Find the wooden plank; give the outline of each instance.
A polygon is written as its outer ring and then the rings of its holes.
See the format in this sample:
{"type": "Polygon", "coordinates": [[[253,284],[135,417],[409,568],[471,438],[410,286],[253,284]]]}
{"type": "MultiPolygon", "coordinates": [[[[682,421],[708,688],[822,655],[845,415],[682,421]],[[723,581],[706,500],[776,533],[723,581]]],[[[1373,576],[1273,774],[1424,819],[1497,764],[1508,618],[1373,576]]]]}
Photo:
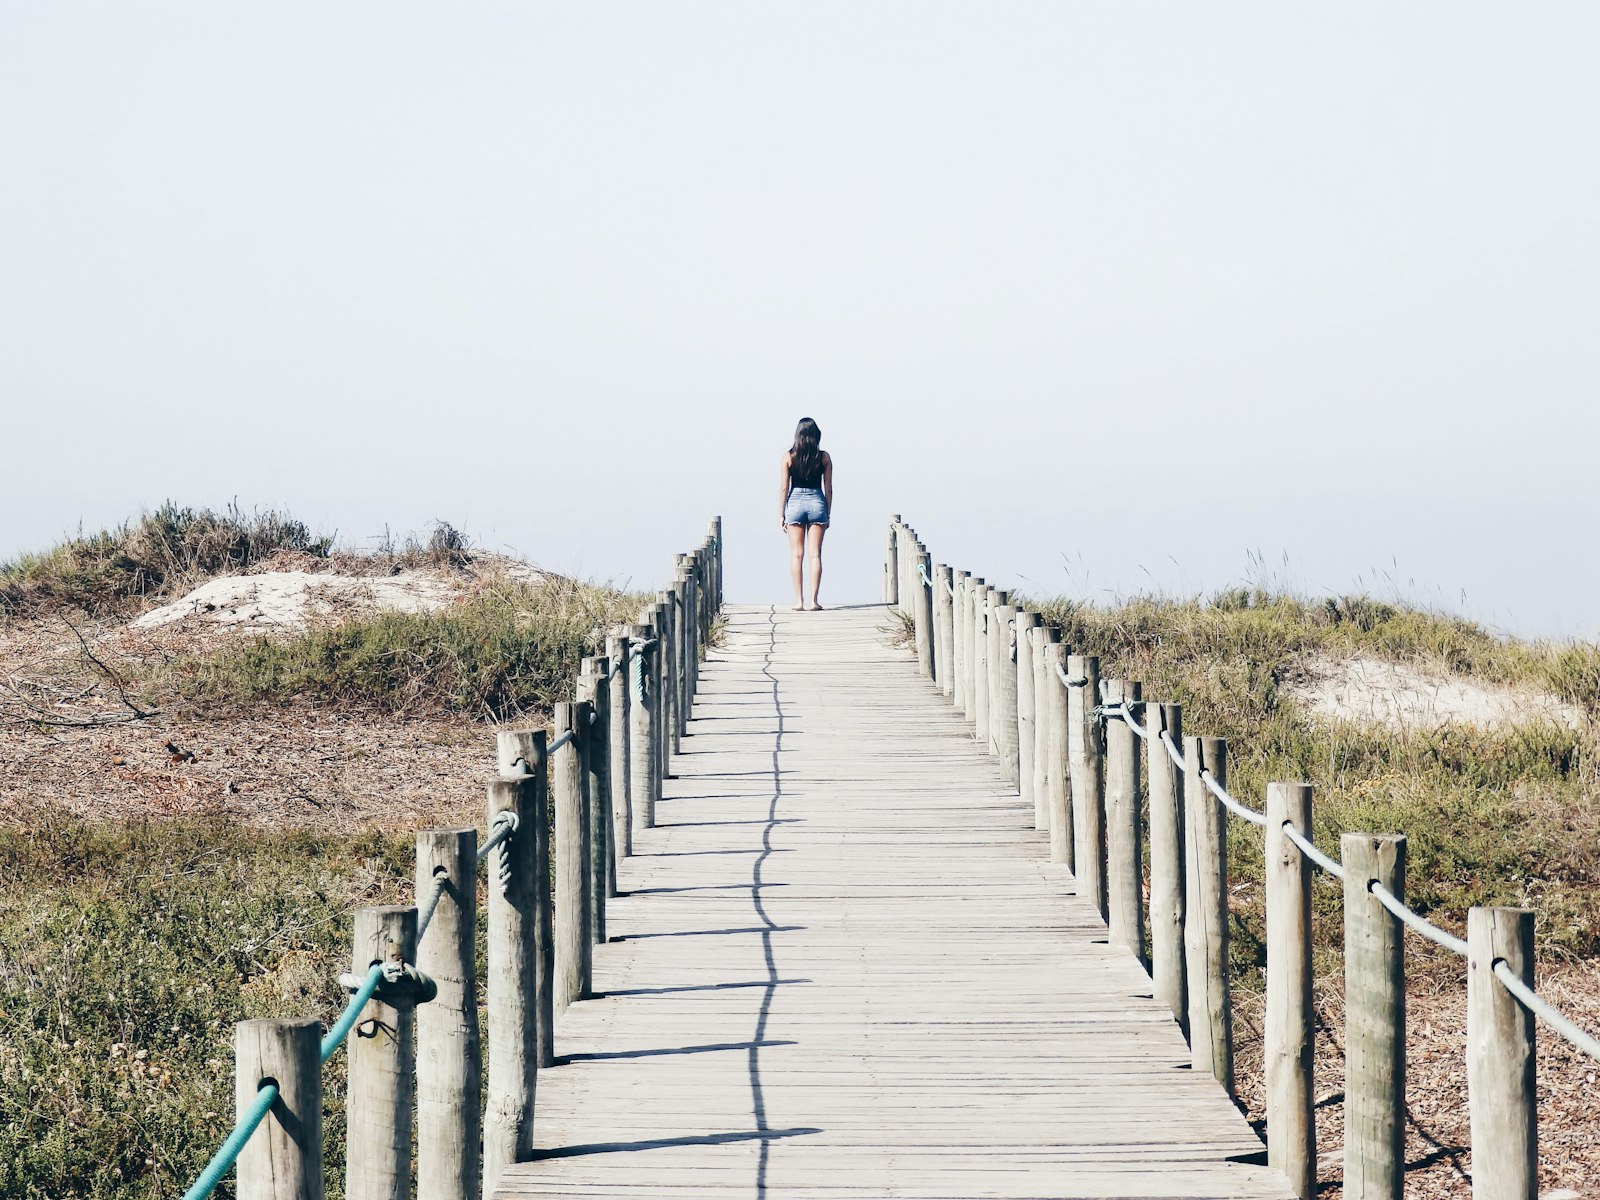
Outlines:
{"type": "Polygon", "coordinates": [[[650,828],[638,829],[607,916],[611,940],[594,948],[594,998],[575,1001],[557,1021],[557,1066],[541,1074],[533,1161],[508,1168],[495,1194],[504,1197],[799,1197],[822,1200],[1090,1197],[1289,1199],[1287,1181],[1260,1163],[1261,1143],[1208,1072],[1193,1072],[1181,1033],[1135,958],[1107,942],[1106,925],[1064,864],[1051,862],[1047,837],[958,714],[907,654],[888,645],[889,610],[871,606],[808,613],[729,607],[726,639],[704,664],[688,729],[650,828]]]}

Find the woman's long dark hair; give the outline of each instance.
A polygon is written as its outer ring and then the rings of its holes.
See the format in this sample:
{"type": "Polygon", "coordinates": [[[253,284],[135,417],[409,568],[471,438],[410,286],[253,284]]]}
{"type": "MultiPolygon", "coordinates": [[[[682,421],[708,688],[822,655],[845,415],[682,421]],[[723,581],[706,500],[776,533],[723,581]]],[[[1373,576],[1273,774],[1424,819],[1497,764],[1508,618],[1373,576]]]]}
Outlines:
{"type": "Polygon", "coordinates": [[[817,487],[821,486],[822,466],[822,453],[820,449],[820,429],[813,419],[806,417],[800,420],[796,428],[793,444],[790,451],[791,457],[790,473],[796,485],[804,487],[817,487]]]}

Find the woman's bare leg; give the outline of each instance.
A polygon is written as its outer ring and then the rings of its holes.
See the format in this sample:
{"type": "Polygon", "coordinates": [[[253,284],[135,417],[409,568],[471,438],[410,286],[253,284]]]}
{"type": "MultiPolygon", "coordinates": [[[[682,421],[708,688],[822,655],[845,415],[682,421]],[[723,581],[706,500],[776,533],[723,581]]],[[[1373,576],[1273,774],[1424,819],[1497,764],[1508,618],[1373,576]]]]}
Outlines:
{"type": "Polygon", "coordinates": [[[795,609],[803,608],[802,587],[802,567],[805,548],[806,526],[789,523],[786,527],[791,553],[791,574],[795,597],[795,609]]]}
{"type": "Polygon", "coordinates": [[[810,561],[809,580],[810,600],[809,607],[813,609],[819,608],[818,595],[822,573],[822,565],[821,552],[826,526],[815,524],[807,527],[806,539],[809,550],[810,561]]]}

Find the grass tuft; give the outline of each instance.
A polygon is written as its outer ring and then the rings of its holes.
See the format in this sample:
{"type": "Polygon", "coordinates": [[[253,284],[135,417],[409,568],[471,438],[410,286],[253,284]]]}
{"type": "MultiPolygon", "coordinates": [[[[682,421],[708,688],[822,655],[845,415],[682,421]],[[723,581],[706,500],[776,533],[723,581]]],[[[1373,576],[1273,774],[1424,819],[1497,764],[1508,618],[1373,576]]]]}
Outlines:
{"type": "Polygon", "coordinates": [[[180,507],[169,500],[155,511],[111,530],[70,538],[45,553],[27,554],[0,565],[0,614],[32,615],[70,606],[95,615],[126,615],[150,599],[181,589],[204,577],[247,568],[278,552],[291,551],[325,559],[332,549],[332,538],[313,534],[304,523],[275,510],[246,514],[233,504],[222,514],[206,508],[180,507]]]}

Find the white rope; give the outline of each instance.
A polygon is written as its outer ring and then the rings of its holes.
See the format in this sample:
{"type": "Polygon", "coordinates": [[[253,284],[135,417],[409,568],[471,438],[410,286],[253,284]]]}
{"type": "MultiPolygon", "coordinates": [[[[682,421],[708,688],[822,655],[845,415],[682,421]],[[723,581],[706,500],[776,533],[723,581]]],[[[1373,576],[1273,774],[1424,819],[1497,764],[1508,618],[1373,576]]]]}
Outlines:
{"type": "Polygon", "coordinates": [[[1186,771],[1186,761],[1168,731],[1164,729],[1159,733],[1159,740],[1165,747],[1170,758],[1179,771],[1186,771]]]}
{"type": "Polygon", "coordinates": [[[1369,881],[1369,892],[1396,918],[1424,938],[1463,957],[1468,954],[1468,946],[1466,941],[1452,935],[1428,921],[1406,905],[1379,881],[1369,881]]]}
{"type": "Polygon", "coordinates": [[[1144,740],[1148,740],[1150,735],[1148,727],[1140,725],[1134,717],[1127,701],[1121,705],[1121,719],[1138,737],[1144,740]]]}
{"type": "Polygon", "coordinates": [[[1225,807],[1250,823],[1263,827],[1267,824],[1265,815],[1247,807],[1234,799],[1216,780],[1210,771],[1201,769],[1200,777],[1205,785],[1225,807]]]}
{"type": "Polygon", "coordinates": [[[957,594],[955,588],[951,583],[949,579],[945,579],[943,582],[948,593],[953,597],[957,594]]]}
{"type": "Polygon", "coordinates": [[[576,731],[570,729],[564,732],[547,745],[547,754],[552,754],[575,740],[576,731]]]}
{"type": "Polygon", "coordinates": [[[1518,1001],[1532,1014],[1544,1022],[1573,1045],[1593,1058],[1600,1060],[1600,1040],[1580,1027],[1538,995],[1522,981],[1502,958],[1493,963],[1494,975],[1518,1001]]]}
{"type": "Polygon", "coordinates": [[[1063,685],[1070,688],[1087,686],[1088,678],[1079,678],[1075,679],[1068,676],[1060,663],[1055,663],[1054,670],[1063,685]]]}
{"type": "Polygon", "coordinates": [[[1304,856],[1326,873],[1338,879],[1343,879],[1345,874],[1342,864],[1325,854],[1299,832],[1293,825],[1286,822],[1283,831],[1285,837],[1298,848],[1304,856]]]}

